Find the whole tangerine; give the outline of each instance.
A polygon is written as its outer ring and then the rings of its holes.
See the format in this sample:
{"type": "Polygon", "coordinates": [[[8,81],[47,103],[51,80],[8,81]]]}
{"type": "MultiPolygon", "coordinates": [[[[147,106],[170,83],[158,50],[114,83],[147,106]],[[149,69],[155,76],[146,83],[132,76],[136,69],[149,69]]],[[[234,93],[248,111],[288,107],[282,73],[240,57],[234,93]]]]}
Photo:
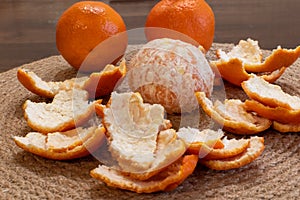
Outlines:
{"type": "Polygon", "coordinates": [[[195,45],[199,45],[203,46],[205,50],[209,50],[213,42],[215,27],[215,19],[213,11],[209,5],[207,4],[205,0],[162,0],[153,7],[148,15],[145,26],[146,28],[146,36],[148,40],[158,39],[159,38],[168,37],[174,39],[180,39],[195,45]],[[149,27],[158,27],[163,29],[152,29],[149,27]],[[185,35],[187,37],[182,37],[185,35]],[[174,30],[170,31],[167,30],[174,30]]]}
{"type": "Polygon", "coordinates": [[[111,7],[103,2],[89,1],[82,1],[74,4],[63,13],[59,19],[56,28],[56,41],[57,49],[69,64],[76,69],[83,71],[98,71],[104,68],[106,64],[114,63],[125,51],[127,44],[127,34],[120,34],[126,31],[126,26],[121,16],[111,7]]]}

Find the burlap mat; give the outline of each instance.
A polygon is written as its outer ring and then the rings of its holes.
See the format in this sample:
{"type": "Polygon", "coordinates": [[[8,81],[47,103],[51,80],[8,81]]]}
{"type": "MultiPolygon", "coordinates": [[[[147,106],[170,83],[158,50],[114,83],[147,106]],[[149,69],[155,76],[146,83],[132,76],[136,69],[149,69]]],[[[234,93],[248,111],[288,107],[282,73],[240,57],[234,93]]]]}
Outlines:
{"type": "MultiPolygon", "coordinates": [[[[300,167],[300,137],[299,133],[289,134],[283,134],[270,130],[260,134],[265,137],[265,152],[254,162],[237,170],[221,171],[213,171],[199,165],[193,174],[179,187],[175,191],[151,194],[138,194],[109,187],[90,177],[89,172],[98,165],[98,161],[91,156],[81,159],[69,161],[54,161],[45,159],[26,152],[16,146],[11,137],[15,135],[24,136],[30,129],[23,118],[22,105],[26,99],[41,100],[40,98],[24,89],[18,82],[16,75],[17,68],[0,74],[1,93],[0,150],[1,159],[0,164],[0,199],[130,199],[161,199],[165,198],[172,199],[201,199],[205,198],[222,199],[259,199],[263,198],[296,199],[300,197],[300,177],[299,173],[300,167]]],[[[55,56],[25,65],[26,68],[32,70],[46,80],[63,80],[76,74],[60,56],[55,56]]],[[[300,60],[292,66],[285,73],[277,82],[286,92],[300,96],[300,60]]],[[[245,94],[238,88],[227,86],[226,90],[229,97],[245,98],[245,94]]],[[[230,45],[224,44],[214,44],[212,51],[218,48],[227,49],[230,45]]],[[[269,50],[263,53],[270,54],[269,50]]],[[[212,58],[212,53],[207,55],[212,58]]]]}

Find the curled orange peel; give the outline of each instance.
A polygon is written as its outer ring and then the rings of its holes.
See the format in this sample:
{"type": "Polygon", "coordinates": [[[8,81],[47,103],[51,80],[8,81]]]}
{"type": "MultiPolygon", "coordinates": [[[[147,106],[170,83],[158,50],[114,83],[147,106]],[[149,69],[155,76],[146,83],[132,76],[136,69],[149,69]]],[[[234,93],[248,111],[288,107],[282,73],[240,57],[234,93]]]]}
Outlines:
{"type": "Polygon", "coordinates": [[[236,58],[240,60],[243,64],[244,69],[248,72],[260,73],[263,72],[272,72],[280,69],[284,66],[286,68],[290,66],[299,58],[300,54],[300,45],[294,49],[283,49],[279,46],[273,50],[271,54],[262,62],[262,53],[257,41],[251,40],[253,39],[248,38],[247,41],[243,40],[240,40],[239,44],[233,47],[232,50],[227,53],[221,50],[217,50],[217,56],[222,60],[227,61],[231,59],[236,58]]]}
{"type": "Polygon", "coordinates": [[[275,121],[274,120],[272,127],[273,129],[278,131],[282,133],[295,132],[300,132],[300,125],[299,121],[298,123],[282,123],[275,121]]]}
{"type": "Polygon", "coordinates": [[[119,66],[115,66],[110,64],[105,67],[101,72],[96,72],[92,73],[86,81],[83,86],[83,89],[87,90],[89,92],[90,96],[91,97],[96,98],[108,95],[110,95],[117,83],[121,78],[125,76],[126,72],[126,63],[124,58],[121,62],[119,66]]]}
{"type": "Polygon", "coordinates": [[[68,79],[64,81],[50,81],[48,82],[43,80],[35,73],[22,68],[19,68],[17,72],[17,76],[20,83],[27,89],[33,93],[43,97],[49,98],[53,98],[59,91],[64,90],[68,91],[74,88],[83,89],[88,91],[90,98],[96,98],[108,95],[113,91],[116,84],[126,73],[126,65],[125,60],[122,60],[119,66],[115,66],[110,64],[105,67],[101,72],[96,72],[92,73],[88,76],[85,76],[76,78],[68,79]]]}
{"type": "Polygon", "coordinates": [[[263,104],[257,101],[253,100],[246,100],[245,103],[245,107],[247,110],[256,112],[258,115],[264,117],[268,119],[282,123],[300,123],[300,109],[298,110],[293,110],[278,106],[279,107],[270,107],[263,104]]]}
{"type": "Polygon", "coordinates": [[[45,158],[56,160],[68,160],[78,158],[89,155],[93,151],[100,147],[105,139],[105,128],[101,126],[97,127],[83,128],[81,127],[64,132],[57,132],[45,134],[46,133],[32,132],[28,133],[25,137],[15,136],[13,138],[15,142],[18,146],[26,151],[45,158]]]}
{"type": "Polygon", "coordinates": [[[219,60],[210,62],[213,69],[215,68],[219,70],[221,77],[231,83],[238,86],[244,81],[248,80],[252,76],[247,72],[258,73],[263,73],[262,78],[271,83],[275,82],[284,72],[286,68],[290,66],[299,58],[300,54],[300,46],[294,49],[283,49],[279,46],[276,50],[273,50],[271,55],[266,58],[264,62],[262,62],[262,53],[257,41],[248,38],[247,41],[243,40],[240,40],[239,44],[233,47],[232,50],[226,53],[219,48],[216,53],[219,60]]]}
{"type": "Polygon", "coordinates": [[[24,113],[24,117],[27,122],[29,127],[38,132],[45,133],[56,132],[60,132],[69,130],[81,125],[89,120],[95,112],[94,105],[101,102],[101,99],[93,102],[88,102],[88,95],[87,91],[79,89],[72,90],[66,91],[62,90],[57,93],[53,99],[51,103],[39,102],[34,102],[30,100],[26,100],[23,105],[24,113]]]}
{"type": "Polygon", "coordinates": [[[181,158],[170,165],[165,169],[151,178],[146,180],[137,180],[130,177],[126,176],[121,172],[115,169],[108,167],[104,165],[100,165],[96,168],[91,171],[90,174],[93,178],[97,179],[107,184],[108,186],[127,190],[139,193],[151,193],[161,191],[169,191],[174,189],[186,179],[189,175],[193,173],[198,161],[198,155],[186,155],[181,158]]]}
{"type": "Polygon", "coordinates": [[[278,45],[277,49],[273,50],[271,55],[267,57],[263,63],[257,64],[245,63],[245,69],[250,72],[257,72],[255,73],[264,72],[270,72],[275,71],[283,67],[287,67],[286,68],[290,66],[299,58],[300,54],[300,46],[299,46],[294,49],[283,49],[279,46],[278,45]]]}
{"type": "Polygon", "coordinates": [[[156,174],[160,171],[183,155],[186,150],[186,145],[183,140],[177,138],[175,129],[170,129],[170,121],[164,118],[164,109],[161,105],[144,103],[140,94],[131,92],[125,93],[121,93],[113,92],[107,106],[99,105],[95,107],[100,109],[100,113],[103,117],[102,123],[107,130],[107,133],[109,149],[113,158],[117,161],[117,166],[122,173],[140,180],[144,180],[156,174]]]}
{"type": "Polygon", "coordinates": [[[246,94],[252,99],[257,101],[265,105],[273,108],[278,107],[280,107],[292,110],[300,110],[300,97],[296,96],[293,96],[283,91],[281,87],[277,85],[269,83],[262,78],[254,75],[251,78],[246,81],[244,81],[241,85],[246,94]]]}
{"type": "Polygon", "coordinates": [[[255,136],[256,137],[251,137],[250,140],[248,148],[246,148],[246,150],[239,154],[235,156],[227,158],[221,159],[204,160],[204,159],[200,160],[200,163],[208,167],[209,168],[216,170],[227,170],[239,168],[244,166],[252,162],[261,155],[265,147],[264,144],[264,138],[255,136]]]}
{"type": "Polygon", "coordinates": [[[50,81],[48,82],[43,80],[35,73],[26,69],[20,68],[19,68],[17,72],[17,77],[20,83],[27,89],[33,93],[43,97],[50,98],[54,98],[54,97],[59,91],[64,90],[71,90],[74,88],[81,88],[86,80],[88,79],[88,77],[76,78],[68,79],[64,81],[55,81],[57,82],[50,81]]]}
{"type": "Polygon", "coordinates": [[[206,113],[209,116],[215,121],[223,127],[223,129],[231,132],[237,134],[255,134],[263,131],[267,129],[271,126],[272,122],[268,119],[257,116],[254,114],[245,110],[244,103],[239,100],[230,99],[232,100],[225,100],[224,104],[219,101],[213,102],[206,97],[205,93],[201,92],[196,92],[195,94],[198,101],[202,108],[206,113]]]}
{"type": "Polygon", "coordinates": [[[208,160],[222,159],[232,157],[237,155],[245,151],[249,146],[250,139],[238,139],[240,140],[234,139],[227,139],[227,137],[226,137],[222,139],[222,143],[224,144],[224,147],[219,149],[215,149],[207,146],[205,144],[199,151],[199,157],[203,159],[208,160]]]}
{"type": "Polygon", "coordinates": [[[187,127],[183,127],[178,130],[177,135],[180,139],[184,140],[188,147],[187,148],[187,152],[189,153],[198,155],[200,150],[204,145],[208,147],[208,148],[217,149],[221,149],[225,146],[224,145],[221,139],[224,135],[223,131],[220,130],[216,131],[209,129],[205,129],[201,131],[198,129],[187,127]]]}
{"type": "MultiPolygon", "coordinates": [[[[245,69],[245,68],[241,60],[237,58],[231,58],[230,60],[226,61],[212,61],[211,64],[212,66],[216,66],[222,78],[233,84],[240,87],[242,82],[247,80],[252,76],[245,69]]],[[[282,67],[282,68],[267,74],[261,75],[260,76],[267,81],[271,83],[275,82],[285,71],[286,67],[282,67]]]]}

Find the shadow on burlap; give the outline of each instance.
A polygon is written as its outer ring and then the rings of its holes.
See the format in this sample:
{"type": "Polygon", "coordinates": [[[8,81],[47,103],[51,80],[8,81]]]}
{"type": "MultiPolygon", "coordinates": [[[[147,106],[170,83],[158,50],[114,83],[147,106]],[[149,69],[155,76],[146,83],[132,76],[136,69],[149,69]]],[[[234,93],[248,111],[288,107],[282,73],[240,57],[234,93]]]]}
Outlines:
{"type": "MultiPolygon", "coordinates": [[[[250,164],[237,170],[221,171],[210,170],[202,166],[198,165],[194,173],[175,190],[171,192],[148,194],[141,194],[110,188],[89,176],[89,172],[99,164],[97,160],[91,156],[70,161],[54,161],[45,159],[23,151],[14,144],[12,136],[23,136],[30,131],[23,117],[22,105],[27,98],[37,102],[46,100],[29,92],[19,84],[16,76],[17,68],[0,74],[1,93],[0,150],[1,159],[0,164],[0,199],[152,199],[195,199],[210,198],[215,199],[266,198],[295,199],[299,197],[300,191],[300,177],[299,173],[300,165],[300,133],[288,134],[281,134],[270,129],[258,135],[265,138],[265,150],[259,158],[250,164]]],[[[24,65],[24,67],[35,72],[42,78],[46,80],[62,80],[76,76],[76,72],[59,56],[53,56],[36,62],[24,65]]],[[[283,76],[276,83],[282,86],[283,90],[291,94],[300,96],[300,61],[298,60],[292,67],[288,68],[283,76]]],[[[237,98],[246,99],[245,95],[241,89],[228,84],[226,88],[227,98],[237,98]]],[[[214,44],[212,49],[208,54],[209,59],[215,59],[212,53],[217,48],[227,49],[232,46],[228,44],[214,44]]],[[[266,56],[270,51],[264,51],[266,56]]]]}

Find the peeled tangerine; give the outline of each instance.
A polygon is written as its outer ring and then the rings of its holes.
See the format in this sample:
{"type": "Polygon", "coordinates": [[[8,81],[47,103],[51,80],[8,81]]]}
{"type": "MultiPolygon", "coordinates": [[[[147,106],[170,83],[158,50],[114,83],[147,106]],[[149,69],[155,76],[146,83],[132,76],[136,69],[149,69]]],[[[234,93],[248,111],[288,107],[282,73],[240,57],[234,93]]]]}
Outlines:
{"type": "Polygon", "coordinates": [[[138,91],[146,102],[162,104],[168,113],[174,113],[189,112],[198,107],[197,102],[194,96],[194,92],[201,91],[210,96],[212,92],[214,80],[214,74],[201,50],[190,44],[177,40],[164,38],[153,40],[144,45],[132,59],[129,64],[128,81],[131,90],[138,91]]]}

